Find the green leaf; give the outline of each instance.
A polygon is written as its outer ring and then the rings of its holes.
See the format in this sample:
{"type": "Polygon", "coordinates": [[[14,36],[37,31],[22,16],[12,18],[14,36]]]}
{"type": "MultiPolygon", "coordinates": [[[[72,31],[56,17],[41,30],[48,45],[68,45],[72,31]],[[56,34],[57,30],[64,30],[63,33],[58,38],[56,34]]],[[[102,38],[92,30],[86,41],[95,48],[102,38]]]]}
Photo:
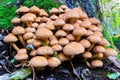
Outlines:
{"type": "Polygon", "coordinates": [[[11,75],[10,79],[8,80],[21,80],[25,78],[31,74],[32,72],[30,68],[26,68],[22,69],[18,71],[13,72],[11,75]]]}
{"type": "Polygon", "coordinates": [[[119,61],[120,59],[120,53],[118,53],[117,58],[119,61]]]}
{"type": "Polygon", "coordinates": [[[109,79],[117,79],[120,75],[120,73],[118,72],[114,72],[116,73],[108,73],[107,76],[109,79]]]}

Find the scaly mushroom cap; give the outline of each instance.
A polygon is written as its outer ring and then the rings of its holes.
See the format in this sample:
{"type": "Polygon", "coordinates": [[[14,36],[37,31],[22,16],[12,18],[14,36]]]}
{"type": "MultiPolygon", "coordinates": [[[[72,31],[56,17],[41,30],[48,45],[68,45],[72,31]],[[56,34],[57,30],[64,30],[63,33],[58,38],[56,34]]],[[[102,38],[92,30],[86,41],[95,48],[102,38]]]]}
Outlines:
{"type": "Polygon", "coordinates": [[[97,53],[101,52],[105,52],[105,48],[102,46],[95,46],[93,49],[94,52],[99,52],[97,53]]]}
{"type": "Polygon", "coordinates": [[[49,29],[45,28],[41,28],[36,31],[36,35],[37,39],[41,39],[48,38],[52,36],[53,36],[52,30],[51,32],[49,29]]]}
{"type": "Polygon", "coordinates": [[[57,8],[53,8],[48,12],[51,14],[57,14],[58,13],[58,9],[57,8]]]}
{"type": "Polygon", "coordinates": [[[78,19],[79,17],[79,16],[78,12],[74,10],[71,10],[65,13],[65,20],[72,19],[73,18],[78,19]]]}
{"type": "Polygon", "coordinates": [[[55,27],[51,24],[46,24],[45,27],[46,28],[50,30],[55,30],[55,27]]]}
{"type": "Polygon", "coordinates": [[[81,23],[80,24],[81,27],[88,28],[91,26],[91,22],[88,20],[86,20],[81,23]]]}
{"type": "Polygon", "coordinates": [[[56,37],[62,37],[67,36],[67,33],[66,32],[62,30],[58,30],[55,34],[56,37]]]}
{"type": "Polygon", "coordinates": [[[36,29],[31,27],[29,27],[25,29],[26,34],[28,32],[32,32],[32,33],[36,32],[36,29]]]}
{"type": "Polygon", "coordinates": [[[37,50],[33,50],[30,52],[30,56],[36,56],[37,52],[37,50]]]}
{"type": "Polygon", "coordinates": [[[58,58],[54,57],[52,57],[48,59],[48,66],[54,68],[54,67],[58,67],[61,63],[61,62],[58,58]]]}
{"type": "Polygon", "coordinates": [[[39,13],[40,11],[40,9],[38,7],[34,6],[33,6],[29,8],[29,12],[34,13],[39,13]]]}
{"type": "Polygon", "coordinates": [[[94,34],[99,35],[97,36],[103,37],[103,36],[102,32],[98,31],[95,31],[94,34]]]}
{"type": "Polygon", "coordinates": [[[89,30],[87,30],[87,32],[86,36],[89,36],[93,34],[93,31],[89,30]]]}
{"type": "Polygon", "coordinates": [[[63,46],[64,45],[68,44],[69,42],[70,41],[66,38],[60,38],[58,43],[63,46]]]}
{"type": "Polygon", "coordinates": [[[66,38],[70,41],[76,40],[75,39],[75,38],[72,34],[68,34],[66,38]]]}
{"type": "Polygon", "coordinates": [[[26,40],[33,38],[34,34],[32,32],[28,32],[23,35],[23,39],[26,40]]]}
{"type": "Polygon", "coordinates": [[[83,36],[87,34],[87,30],[85,28],[81,27],[74,29],[73,34],[73,35],[78,36],[83,36]]]}
{"type": "Polygon", "coordinates": [[[3,41],[6,42],[14,42],[18,41],[17,37],[10,33],[11,34],[9,34],[5,37],[3,41]]]}
{"type": "Polygon", "coordinates": [[[93,17],[94,18],[89,18],[89,21],[94,25],[100,24],[100,21],[97,19],[93,17]]]}
{"type": "Polygon", "coordinates": [[[69,60],[69,57],[67,56],[63,53],[59,53],[58,56],[58,57],[62,63],[63,62],[69,60]]]}
{"type": "Polygon", "coordinates": [[[108,48],[104,50],[106,51],[102,54],[107,57],[111,56],[115,56],[119,53],[115,52],[117,51],[111,48],[108,48]]]}
{"type": "Polygon", "coordinates": [[[50,45],[53,45],[58,44],[58,40],[57,39],[53,39],[50,41],[50,45]]]}
{"type": "Polygon", "coordinates": [[[16,54],[14,58],[16,58],[14,59],[19,61],[26,60],[28,59],[27,50],[25,49],[20,49],[17,51],[17,56],[16,54]]]}
{"type": "Polygon", "coordinates": [[[55,20],[58,19],[58,16],[54,15],[53,14],[50,18],[51,20],[55,20]]]}
{"type": "Polygon", "coordinates": [[[96,31],[100,30],[99,29],[97,26],[93,25],[92,24],[89,28],[89,30],[96,31]]]}
{"type": "Polygon", "coordinates": [[[105,46],[110,46],[110,43],[104,38],[103,37],[101,42],[99,42],[100,45],[105,46]]]}
{"type": "Polygon", "coordinates": [[[29,8],[25,6],[23,6],[18,9],[16,11],[17,14],[22,13],[24,13],[29,12],[29,8]]]}
{"type": "Polygon", "coordinates": [[[82,39],[79,43],[85,48],[89,48],[91,45],[91,43],[86,39],[82,39]]]}
{"type": "Polygon", "coordinates": [[[32,58],[29,62],[29,64],[33,66],[34,67],[44,67],[48,65],[48,62],[46,58],[42,56],[36,56],[32,58]]]}
{"type": "Polygon", "coordinates": [[[76,42],[72,42],[68,44],[63,48],[63,51],[66,56],[67,55],[71,56],[74,55],[80,54],[84,52],[85,50],[85,48],[80,44],[76,42]]]}
{"type": "Polygon", "coordinates": [[[42,16],[46,16],[47,17],[48,16],[47,12],[43,9],[40,9],[40,14],[38,15],[42,16]]]}
{"type": "Polygon", "coordinates": [[[63,26],[63,30],[67,31],[71,31],[74,30],[74,26],[70,24],[66,24],[63,26]]]}
{"type": "Polygon", "coordinates": [[[94,60],[91,62],[91,66],[94,67],[102,67],[103,66],[103,62],[100,60],[94,60]]]}
{"type": "Polygon", "coordinates": [[[32,23],[31,27],[34,28],[38,28],[38,25],[40,24],[36,23],[32,23]]]}
{"type": "Polygon", "coordinates": [[[62,19],[59,18],[55,20],[53,24],[54,26],[58,27],[62,27],[65,23],[66,22],[62,19]]]}
{"type": "Polygon", "coordinates": [[[56,45],[52,45],[53,52],[54,51],[61,51],[62,50],[62,46],[58,44],[54,44],[56,45]]]}
{"type": "Polygon", "coordinates": [[[13,34],[16,35],[24,34],[25,33],[25,29],[21,26],[16,26],[18,27],[14,27],[12,31],[13,34]]]}
{"type": "Polygon", "coordinates": [[[97,43],[98,43],[102,41],[103,40],[99,37],[101,36],[95,35],[91,35],[87,38],[90,42],[97,43]]]}
{"type": "Polygon", "coordinates": [[[12,24],[17,24],[21,22],[20,18],[13,18],[11,21],[12,24]]]}
{"type": "Polygon", "coordinates": [[[82,55],[83,58],[88,59],[86,58],[91,58],[92,57],[92,53],[90,52],[84,52],[82,55]]]}
{"type": "Polygon", "coordinates": [[[53,49],[51,47],[45,46],[41,46],[43,47],[39,47],[37,50],[37,54],[40,55],[47,55],[45,54],[52,55],[53,53],[53,49]]]}

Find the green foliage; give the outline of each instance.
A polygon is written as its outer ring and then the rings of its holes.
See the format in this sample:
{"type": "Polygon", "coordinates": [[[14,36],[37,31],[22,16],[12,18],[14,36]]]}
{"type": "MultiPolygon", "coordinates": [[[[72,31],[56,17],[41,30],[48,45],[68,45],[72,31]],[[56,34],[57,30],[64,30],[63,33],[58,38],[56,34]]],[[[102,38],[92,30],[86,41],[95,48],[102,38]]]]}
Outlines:
{"type": "Polygon", "coordinates": [[[60,3],[58,2],[55,3],[54,0],[26,0],[24,3],[24,5],[29,7],[34,6],[38,6],[36,7],[42,8],[46,10],[48,12],[51,8],[56,7],[56,8],[59,7],[60,3]]]}
{"type": "Polygon", "coordinates": [[[28,76],[32,73],[31,69],[27,68],[23,68],[25,69],[22,69],[18,71],[16,71],[12,73],[10,78],[8,79],[11,80],[22,80],[28,76]]]}
{"type": "Polygon", "coordinates": [[[111,79],[118,80],[119,75],[120,77],[120,72],[116,72],[114,73],[108,73],[107,76],[110,80],[111,79]]]}
{"type": "Polygon", "coordinates": [[[0,5],[0,28],[6,28],[10,26],[10,23],[11,19],[15,17],[16,16],[15,11],[17,8],[17,7],[12,5],[14,1],[15,0],[5,0],[1,2],[0,5]]]}

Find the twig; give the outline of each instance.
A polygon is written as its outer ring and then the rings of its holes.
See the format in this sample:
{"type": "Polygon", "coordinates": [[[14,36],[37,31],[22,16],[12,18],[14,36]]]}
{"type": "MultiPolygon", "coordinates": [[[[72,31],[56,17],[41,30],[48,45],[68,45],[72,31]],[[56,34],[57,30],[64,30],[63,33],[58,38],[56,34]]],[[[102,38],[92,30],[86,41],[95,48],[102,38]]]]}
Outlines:
{"type": "Polygon", "coordinates": [[[33,76],[33,80],[35,80],[36,76],[35,75],[35,70],[33,66],[31,65],[29,66],[32,68],[33,76]]]}
{"type": "Polygon", "coordinates": [[[76,71],[72,62],[71,59],[69,60],[73,70],[73,72],[77,77],[79,80],[82,80],[77,73],[77,71],[76,71]]]}

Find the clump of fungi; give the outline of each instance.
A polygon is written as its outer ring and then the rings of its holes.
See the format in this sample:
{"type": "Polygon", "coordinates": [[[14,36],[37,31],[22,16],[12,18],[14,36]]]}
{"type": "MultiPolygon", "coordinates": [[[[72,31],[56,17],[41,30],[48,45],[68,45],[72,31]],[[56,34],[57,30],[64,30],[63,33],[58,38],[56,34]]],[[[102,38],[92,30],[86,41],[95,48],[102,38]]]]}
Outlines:
{"type": "Polygon", "coordinates": [[[29,64],[30,65],[39,70],[41,70],[47,66],[53,68],[57,67],[62,63],[66,61],[70,60],[78,56],[90,67],[93,68],[100,67],[104,66],[102,60],[105,59],[110,56],[115,56],[118,54],[117,53],[114,49],[110,48],[105,48],[105,46],[109,46],[109,42],[104,38],[102,32],[102,28],[98,19],[94,18],[89,18],[86,13],[83,12],[80,8],[76,8],[70,9],[66,6],[62,5],[58,8],[52,8],[48,14],[44,9],[41,9],[35,6],[28,8],[24,6],[23,6],[16,10],[16,12],[19,16],[19,18],[15,18],[10,22],[15,26],[12,31],[12,32],[7,35],[4,39],[4,42],[9,42],[14,49],[15,49],[17,53],[14,58],[18,61],[22,62],[27,60],[29,64]],[[20,42],[22,47],[19,47],[19,45],[16,45],[15,42],[20,42]],[[29,49],[25,48],[29,45],[33,46],[32,47],[32,49],[29,49]]]}

